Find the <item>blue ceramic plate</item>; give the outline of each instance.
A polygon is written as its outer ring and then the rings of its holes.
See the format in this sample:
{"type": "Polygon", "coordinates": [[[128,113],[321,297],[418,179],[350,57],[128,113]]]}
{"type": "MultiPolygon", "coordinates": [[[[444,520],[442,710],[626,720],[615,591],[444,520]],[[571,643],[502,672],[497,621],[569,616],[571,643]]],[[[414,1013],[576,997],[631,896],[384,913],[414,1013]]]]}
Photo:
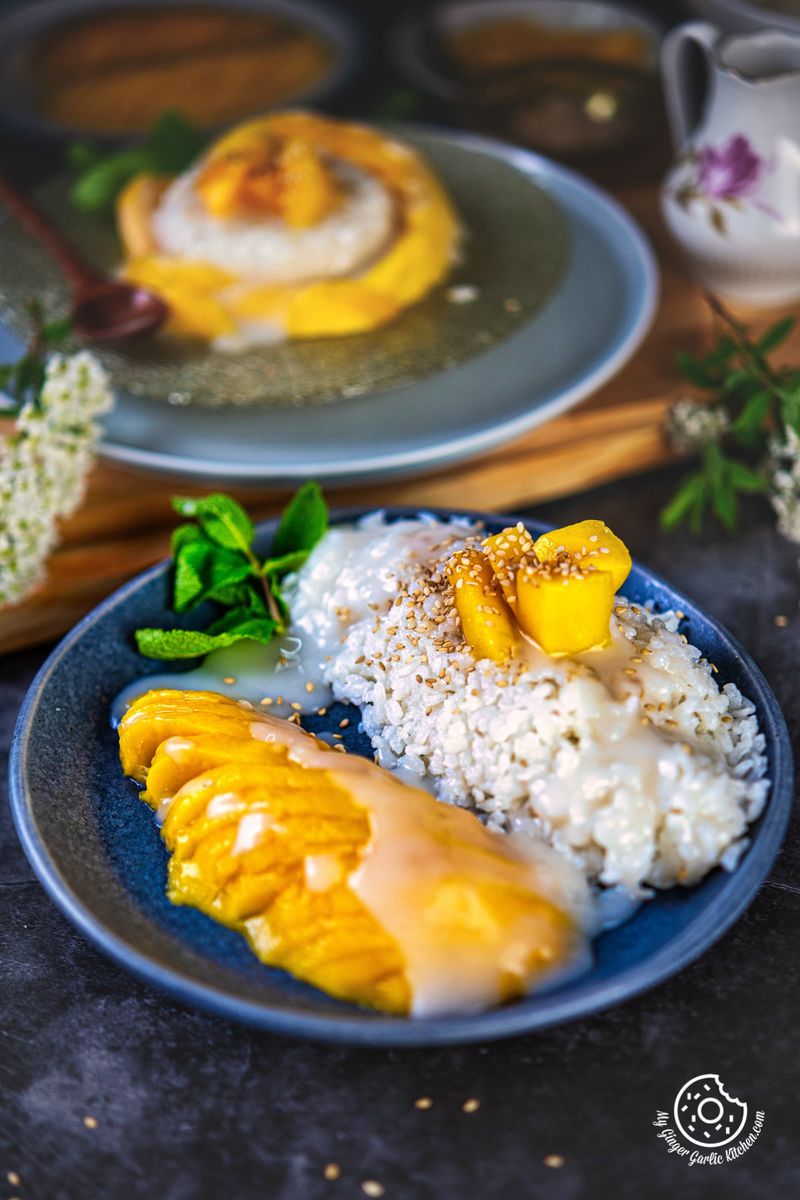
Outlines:
{"type": "MultiPolygon", "coordinates": [[[[30,689],[17,724],[11,759],[11,792],[14,817],[23,846],[40,880],[62,911],[88,938],[125,967],[184,1002],[270,1030],[356,1044],[415,1046],[491,1039],[529,1031],[582,1016],[621,1001],[674,974],[719,938],[750,902],[772,864],[784,834],[794,791],[789,737],[780,709],[760,671],[733,638],[680,594],[642,568],[635,566],[624,591],[633,601],[686,612],[685,633],[718,665],[721,682],[734,682],[755,704],[766,741],[772,790],[765,811],[752,828],[752,842],[734,873],[715,871],[696,888],[661,893],[624,924],[595,941],[593,969],[556,989],[478,1015],[428,1020],[395,1019],[347,1005],[258,962],[240,936],[192,909],[172,906],[165,897],[167,855],[151,813],[119,770],[116,736],[109,724],[109,705],[117,692],[149,667],[131,646],[131,633],[139,625],[159,625],[172,617],[168,609],[168,566],[162,563],[111,596],[72,631],[48,659],[30,689]]],[[[311,729],[336,729],[348,709],[336,704],[325,718],[305,722],[311,729]]],[[[353,720],[346,734],[348,750],[370,752],[353,720]]],[[[500,529],[505,522],[485,516],[489,529],[500,529]]],[[[358,512],[339,513],[337,520],[352,520],[358,512]]],[[[266,541],[274,526],[265,524],[261,532],[266,541]]],[[[398,517],[414,510],[391,510],[398,517]]]]}
{"type": "MultiPolygon", "coordinates": [[[[149,345],[96,349],[115,383],[118,403],[104,421],[103,454],[115,461],[145,470],[228,482],[288,485],[308,478],[350,484],[428,471],[490,450],[562,412],[602,386],[624,366],[649,330],[658,297],[658,275],[651,249],[635,222],[614,200],[579,175],[541,157],[487,138],[411,125],[391,130],[425,156],[451,196],[468,230],[463,259],[446,282],[387,326],[359,335],[294,342],[228,355],[149,345]],[[468,289],[470,303],[452,303],[450,285],[468,289]]],[[[48,312],[64,312],[64,283],[45,254],[0,213],[0,361],[16,355],[31,293],[41,296],[48,312]]],[[[112,232],[94,218],[76,215],[66,201],[63,181],[54,180],[36,199],[96,266],[118,267],[119,250],[112,232]]]]}

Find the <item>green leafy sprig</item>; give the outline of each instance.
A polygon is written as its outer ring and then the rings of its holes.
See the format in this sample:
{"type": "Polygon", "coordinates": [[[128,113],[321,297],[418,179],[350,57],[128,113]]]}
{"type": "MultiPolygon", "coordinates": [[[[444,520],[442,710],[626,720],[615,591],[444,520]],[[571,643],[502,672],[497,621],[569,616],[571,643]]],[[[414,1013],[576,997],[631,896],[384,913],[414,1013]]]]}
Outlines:
{"type": "Polygon", "coordinates": [[[17,413],[28,403],[38,404],[45,377],[47,358],[49,353],[62,347],[68,339],[71,331],[70,318],[65,318],[46,322],[40,301],[33,299],[28,304],[31,332],[26,350],[18,360],[12,363],[0,365],[0,393],[9,400],[0,407],[0,415],[11,416],[17,413]]]}
{"type": "Polygon", "coordinates": [[[283,576],[301,567],[328,527],[328,508],[319,486],[311,481],[301,487],[285,508],[274,536],[269,556],[261,561],[253,547],[255,530],[251,519],[241,505],[225,494],[217,493],[201,498],[173,498],[174,511],[191,520],[174,530],[172,542],[174,564],[172,606],[177,613],[187,612],[206,602],[214,602],[220,613],[206,630],[142,628],[135,633],[138,650],[147,657],[159,659],[181,659],[197,657],[248,639],[267,645],[275,635],[285,632],[290,613],[280,587],[283,576]]]}
{"type": "Polygon", "coordinates": [[[141,173],[169,176],[180,174],[192,164],[206,145],[207,135],[176,110],[168,110],[160,116],[142,144],[110,152],[84,140],[71,143],[67,151],[68,163],[78,175],[70,193],[71,203],[84,212],[98,213],[110,209],[119,193],[132,177],[141,173]]]}
{"type": "Polygon", "coordinates": [[[681,415],[681,403],[672,409],[671,426],[675,442],[690,441],[699,457],[699,468],[686,477],[661,515],[662,526],[670,530],[685,521],[694,533],[700,532],[705,514],[710,509],[725,528],[733,533],[737,527],[740,495],[767,491],[769,482],[763,466],[771,437],[782,437],[788,427],[800,433],[800,368],[774,365],[769,357],[794,329],[795,317],[783,317],[758,338],[752,337],[747,327],[736,319],[714,295],[706,296],[722,332],[710,352],[698,358],[682,352],[676,358],[683,375],[707,397],[705,405],[693,409],[705,421],[706,437],[684,438],[690,421],[681,415]]]}

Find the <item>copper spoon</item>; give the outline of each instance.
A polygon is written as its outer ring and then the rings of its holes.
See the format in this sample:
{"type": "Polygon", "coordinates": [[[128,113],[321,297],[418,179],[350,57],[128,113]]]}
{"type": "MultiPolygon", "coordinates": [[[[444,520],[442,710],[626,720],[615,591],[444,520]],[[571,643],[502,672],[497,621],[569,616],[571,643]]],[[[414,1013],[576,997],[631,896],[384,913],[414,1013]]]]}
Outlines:
{"type": "Polygon", "coordinates": [[[120,340],[153,332],[162,325],[168,314],[168,307],[160,298],[140,287],[109,279],[96,271],[83,260],[33,202],[0,172],[0,198],[28,232],[40,242],[60,267],[72,290],[72,325],[80,337],[91,342],[120,340]]]}

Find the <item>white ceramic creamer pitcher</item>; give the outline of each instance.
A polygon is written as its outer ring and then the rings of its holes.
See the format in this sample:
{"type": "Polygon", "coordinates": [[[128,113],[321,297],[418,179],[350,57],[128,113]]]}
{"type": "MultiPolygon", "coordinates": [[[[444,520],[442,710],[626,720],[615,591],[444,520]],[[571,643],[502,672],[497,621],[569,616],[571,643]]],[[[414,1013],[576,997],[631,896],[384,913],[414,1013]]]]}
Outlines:
{"type": "Polygon", "coordinates": [[[694,22],[678,27],[664,40],[662,67],[668,111],[677,157],[662,187],[662,211],[668,227],[687,257],[691,271],[705,286],[731,299],[757,306],[787,303],[800,297],[800,36],[768,28],[751,34],[721,35],[709,24],[694,22]]]}

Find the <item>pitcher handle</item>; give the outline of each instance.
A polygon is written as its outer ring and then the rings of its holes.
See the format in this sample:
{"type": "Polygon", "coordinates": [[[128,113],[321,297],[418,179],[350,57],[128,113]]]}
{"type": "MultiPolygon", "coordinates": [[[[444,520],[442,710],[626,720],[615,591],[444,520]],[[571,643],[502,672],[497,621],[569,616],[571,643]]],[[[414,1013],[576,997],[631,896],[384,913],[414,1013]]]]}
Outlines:
{"type": "Polygon", "coordinates": [[[661,57],[661,69],[669,121],[673,142],[676,152],[683,150],[702,119],[704,104],[707,92],[707,80],[700,82],[691,70],[691,51],[699,48],[703,53],[709,67],[711,54],[719,36],[718,31],[710,24],[698,21],[685,23],[669,33],[663,43],[661,57]]]}

